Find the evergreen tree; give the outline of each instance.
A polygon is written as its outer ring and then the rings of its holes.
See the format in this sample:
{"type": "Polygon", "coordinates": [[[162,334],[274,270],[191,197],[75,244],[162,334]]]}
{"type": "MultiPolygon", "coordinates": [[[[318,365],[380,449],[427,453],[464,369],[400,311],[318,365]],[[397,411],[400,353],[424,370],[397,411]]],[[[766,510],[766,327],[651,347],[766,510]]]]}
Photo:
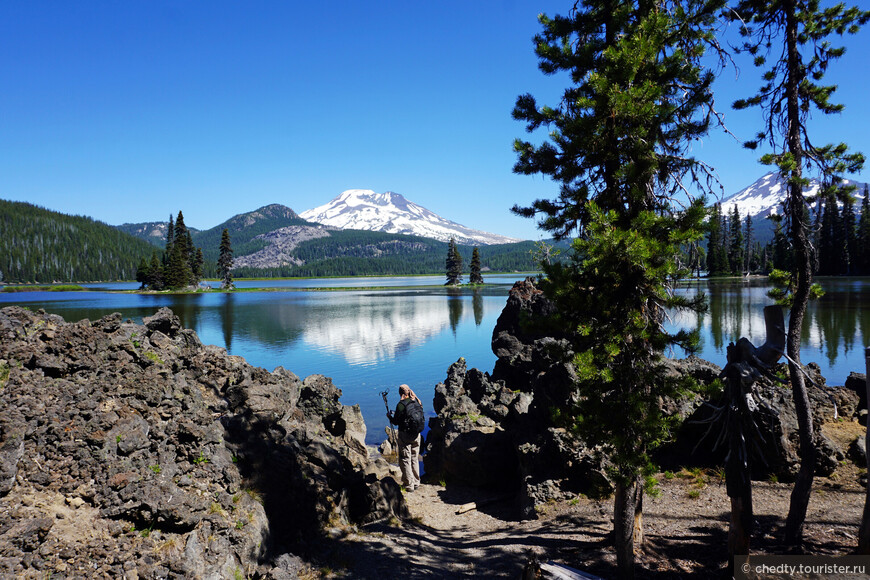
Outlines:
{"type": "Polygon", "coordinates": [[[201,279],[203,274],[204,260],[202,249],[197,247],[194,254],[194,258],[191,265],[192,274],[192,278],[193,284],[198,284],[201,279]]]}
{"type": "Polygon", "coordinates": [[[853,196],[846,194],[843,199],[843,205],[840,218],[840,226],[844,240],[844,250],[845,268],[843,272],[844,275],[857,275],[859,270],[858,258],[859,254],[858,247],[858,235],[853,196]]]}
{"type": "Polygon", "coordinates": [[[722,3],[669,0],[642,2],[588,0],[576,3],[569,16],[540,17],[544,31],[534,39],[540,67],[546,75],[564,71],[572,81],[556,107],[539,106],[532,95],[519,96],[513,115],[532,131],[546,126],[550,139],[537,146],[517,139],[516,173],[548,175],[561,185],[556,199],[538,199],[529,207],[514,207],[512,211],[527,217],[543,216],[538,226],[560,239],[576,235],[568,262],[540,265],[545,272],[544,291],[558,306],[561,327],[576,330],[573,341],[578,406],[570,418],[591,447],[600,446],[612,460],[615,487],[613,528],[620,576],[632,577],[635,544],[642,541],[642,501],[645,478],[652,472],[650,450],[665,437],[668,428],[658,401],[681,391],[684,386],[664,371],[662,352],[672,344],[693,348],[689,333],[670,334],[662,323],[666,308],[697,309],[702,305],[668,291],[670,282],[684,273],[676,265],[680,248],[700,240],[705,211],[701,199],[678,212],[673,200],[683,189],[682,179],[694,180],[705,168],[688,154],[688,143],[707,132],[712,107],[711,84],[714,76],[698,64],[711,40],[715,12],[722,3]]]}
{"type": "Polygon", "coordinates": [[[169,255],[166,259],[166,267],[164,271],[164,283],[167,288],[176,289],[184,288],[191,284],[193,277],[191,266],[191,256],[192,242],[184,221],[183,213],[179,210],[174,226],[172,246],[168,246],[169,255]]]}
{"type": "Polygon", "coordinates": [[[165,284],[167,288],[174,289],[180,289],[188,286],[192,275],[190,270],[189,261],[185,253],[185,244],[177,240],[172,247],[170,255],[167,261],[167,266],[164,274],[165,284]]]}
{"type": "Polygon", "coordinates": [[[804,319],[813,284],[813,258],[803,194],[810,173],[815,172],[822,177],[821,181],[837,185],[838,174],[858,172],[863,165],[863,155],[849,153],[846,144],[821,146],[812,142],[807,122],[812,108],[826,114],[841,112],[843,107],[828,101],[836,87],[820,85],[831,62],[842,56],[844,49],[831,46],[828,38],[834,34],[854,33],[866,22],[870,14],[840,4],[822,11],[817,0],[740,0],[732,11],[733,17],[741,22],[741,33],[745,39],[742,49],[753,57],[755,66],[767,68],[762,75],[762,85],[756,95],[734,102],[735,108],[761,107],[763,119],[762,129],[746,146],[753,149],[763,142],[772,150],[761,158],[762,163],[777,167],[786,185],[785,219],[794,255],[794,268],[791,272],[787,350],[791,383],[799,425],[801,465],[793,491],[786,526],[786,540],[791,543],[800,543],[812,485],[816,459],[810,407],[800,360],[800,345],[804,319]],[[767,59],[773,47],[777,47],[773,61],[768,65],[767,59]]]}
{"type": "Polygon", "coordinates": [[[234,288],[232,273],[233,263],[233,252],[230,237],[228,229],[224,228],[222,233],[219,251],[218,266],[218,274],[221,281],[222,288],[229,290],[234,288]]]}
{"type": "Polygon", "coordinates": [[[150,276],[150,266],[148,261],[143,257],[142,257],[136,271],[136,281],[141,283],[140,289],[144,289],[150,276]]]}
{"type": "Polygon", "coordinates": [[[866,275],[870,274],[870,192],[865,184],[861,206],[861,211],[858,225],[857,242],[857,260],[860,275],[866,275]]]}
{"type": "Polygon", "coordinates": [[[839,274],[838,254],[843,250],[837,246],[835,222],[837,218],[837,206],[835,197],[829,196],[824,199],[824,203],[819,225],[816,229],[817,243],[819,261],[818,273],[825,276],[839,274]]]}
{"type": "Polygon", "coordinates": [[[707,269],[709,276],[721,275],[725,270],[725,266],[722,259],[722,251],[723,243],[721,223],[721,203],[716,203],[713,207],[707,223],[708,223],[707,269]]]}
{"type": "Polygon", "coordinates": [[[753,226],[751,216],[747,214],[744,221],[743,235],[744,243],[744,252],[745,258],[743,272],[750,273],[758,268],[755,250],[755,244],[753,238],[753,226]]]}
{"type": "Polygon", "coordinates": [[[173,217],[171,213],[170,214],[169,219],[167,227],[166,242],[164,251],[163,256],[163,263],[164,269],[168,264],[168,258],[171,253],[174,244],[175,234],[175,226],[173,217]]]}
{"type": "Polygon", "coordinates": [[[149,272],[149,276],[147,281],[147,285],[149,289],[157,291],[162,290],[164,286],[163,275],[163,266],[161,261],[157,256],[156,250],[151,255],[149,272]]]}
{"type": "Polygon", "coordinates": [[[738,207],[735,205],[732,211],[729,215],[728,222],[729,237],[728,258],[729,270],[731,274],[742,274],[744,261],[743,225],[740,216],[738,207]]]}
{"type": "Polygon", "coordinates": [[[448,245],[448,249],[446,261],[446,276],[447,278],[446,285],[458,285],[462,283],[462,258],[457,248],[454,238],[450,238],[448,245]]]}
{"type": "Polygon", "coordinates": [[[478,247],[474,247],[470,265],[470,273],[469,282],[472,284],[483,284],[484,282],[481,273],[480,253],[478,247]]]}

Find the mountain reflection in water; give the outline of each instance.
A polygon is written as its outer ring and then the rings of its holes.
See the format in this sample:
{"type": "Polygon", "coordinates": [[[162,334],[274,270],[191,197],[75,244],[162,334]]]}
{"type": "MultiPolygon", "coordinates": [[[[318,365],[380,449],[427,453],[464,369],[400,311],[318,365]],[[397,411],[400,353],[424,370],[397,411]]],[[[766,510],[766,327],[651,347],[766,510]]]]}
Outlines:
{"type": "MultiPolygon", "coordinates": [[[[491,372],[495,362],[490,345],[494,325],[505,304],[508,290],[521,275],[491,278],[498,282],[481,290],[436,287],[438,279],[397,278],[360,280],[356,289],[331,291],[241,292],[233,294],[151,295],[109,293],[101,291],[0,293],[0,306],[15,304],[59,314],[69,321],[96,320],[115,311],[137,322],[166,305],[180,317],[184,326],[195,330],[204,343],[225,347],[228,351],[270,371],[280,365],[301,377],[316,373],[329,376],[343,392],[342,403],[360,405],[368,426],[368,443],[381,442],[386,425],[385,410],[380,392],[389,389],[393,406],[397,399],[397,385],[407,382],[416,390],[430,414],[435,385],[445,379],[448,366],[463,356],[469,366],[491,372]]],[[[829,385],[843,385],[850,371],[864,372],[864,328],[870,328],[870,278],[824,278],[819,280],[827,294],[809,306],[805,323],[801,357],[803,363],[818,362],[829,385]]],[[[766,338],[762,309],[769,304],[766,279],[686,282],[678,290],[687,293],[705,292],[709,300],[709,311],[699,314],[672,313],[668,326],[700,329],[701,347],[698,355],[722,366],[727,345],[743,336],[760,345],[766,338]]],[[[296,288],[305,283],[314,288],[320,281],[275,281],[275,285],[296,288]]],[[[353,286],[354,280],[326,280],[321,287],[353,286]]]]}

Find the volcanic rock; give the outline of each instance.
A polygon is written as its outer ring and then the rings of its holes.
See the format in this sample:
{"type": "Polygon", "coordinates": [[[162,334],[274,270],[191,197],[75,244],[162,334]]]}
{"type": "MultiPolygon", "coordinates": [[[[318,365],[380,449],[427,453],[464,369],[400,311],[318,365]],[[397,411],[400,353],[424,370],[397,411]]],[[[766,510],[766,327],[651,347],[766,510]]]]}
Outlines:
{"type": "Polygon", "coordinates": [[[182,328],[179,319],[165,308],[137,325],[115,313],[100,320],[69,323],[55,315],[10,306],[0,310],[0,508],[0,576],[123,577],[289,577],[303,568],[297,553],[305,553],[332,527],[409,516],[399,486],[382,464],[369,459],[360,409],[340,404],[341,393],[328,378],[317,375],[302,380],[280,367],[271,372],[255,367],[217,347],[203,345],[193,331],[182,328]]]}

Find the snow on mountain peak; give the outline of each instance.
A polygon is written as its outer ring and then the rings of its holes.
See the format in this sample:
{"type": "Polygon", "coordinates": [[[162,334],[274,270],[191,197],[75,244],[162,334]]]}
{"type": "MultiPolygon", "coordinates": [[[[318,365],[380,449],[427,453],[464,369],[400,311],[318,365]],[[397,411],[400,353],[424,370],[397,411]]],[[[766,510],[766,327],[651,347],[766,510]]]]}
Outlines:
{"type": "MultiPolygon", "coordinates": [[[[781,212],[781,205],[786,195],[786,189],[778,173],[772,172],[763,176],[747,187],[733,195],[722,200],[721,205],[723,214],[731,213],[736,206],[741,217],[751,216],[754,220],[765,218],[772,214],[777,214],[781,212]]],[[[856,212],[860,205],[860,201],[863,197],[865,184],[846,179],[843,179],[843,185],[853,185],[857,188],[851,193],[855,201],[856,212]]],[[[820,185],[818,180],[813,179],[803,192],[804,196],[813,196],[818,193],[820,185]]]]}
{"type": "MultiPolygon", "coordinates": [[[[778,173],[772,172],[763,176],[747,187],[721,201],[721,211],[723,215],[730,215],[736,207],[741,218],[751,217],[753,222],[754,234],[757,240],[763,243],[769,240],[773,234],[773,224],[765,218],[773,214],[780,214],[782,210],[782,205],[787,193],[785,186],[778,173]]],[[[851,194],[854,200],[854,210],[859,213],[866,184],[850,180],[844,178],[843,185],[857,186],[851,194]]],[[[819,181],[811,180],[809,185],[804,190],[804,197],[810,197],[817,195],[819,191],[819,181]]],[[[814,220],[816,213],[821,209],[821,203],[811,203],[810,211],[814,220]]]]}
{"type": "Polygon", "coordinates": [[[496,244],[517,242],[518,240],[472,229],[457,223],[445,219],[425,208],[409,201],[400,194],[393,192],[377,193],[371,190],[361,189],[351,189],[343,192],[327,204],[303,212],[299,215],[306,220],[344,229],[354,229],[416,235],[446,241],[453,237],[460,244],[496,244]]]}

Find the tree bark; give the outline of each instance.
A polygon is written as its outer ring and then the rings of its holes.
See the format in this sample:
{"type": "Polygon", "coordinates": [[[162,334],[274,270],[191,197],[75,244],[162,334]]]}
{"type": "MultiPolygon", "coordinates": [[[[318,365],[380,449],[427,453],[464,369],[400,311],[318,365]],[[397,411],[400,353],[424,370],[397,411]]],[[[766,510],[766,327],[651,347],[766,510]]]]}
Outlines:
{"type": "Polygon", "coordinates": [[[800,366],[800,353],[802,326],[808,303],[812,281],[812,265],[801,180],[804,155],[801,138],[801,122],[798,91],[802,73],[801,60],[797,44],[798,24],[793,0],[785,0],[782,8],[786,18],[785,36],[788,71],[786,81],[787,115],[787,147],[793,158],[794,164],[788,175],[789,216],[791,223],[791,235],[795,258],[796,285],[790,314],[787,341],[787,352],[790,358],[789,371],[799,430],[801,464],[791,496],[785,531],[786,543],[800,544],[812,486],[816,460],[812,420],[805,382],[800,366]]]}
{"type": "Polygon", "coordinates": [[[739,568],[742,563],[748,561],[752,531],[754,520],[751,491],[751,487],[747,487],[744,494],[739,497],[731,497],[731,512],[728,538],[729,560],[728,565],[729,577],[733,577],[735,566],[739,568]]]}
{"type": "MultiPolygon", "coordinates": [[[[865,504],[861,524],[859,532],[857,553],[861,555],[870,555],[870,478],[866,486],[865,504]]],[[[865,392],[870,396],[870,347],[865,348],[865,365],[866,369],[865,392]]],[[[865,433],[865,448],[870,450],[870,425],[869,423],[865,433]]],[[[870,453],[865,453],[866,465],[870,474],[870,453]]]]}
{"type": "Polygon", "coordinates": [[[626,580],[634,578],[635,549],[639,548],[643,543],[642,509],[643,485],[636,479],[629,484],[617,483],[615,487],[614,508],[614,538],[619,578],[626,580]]]}

